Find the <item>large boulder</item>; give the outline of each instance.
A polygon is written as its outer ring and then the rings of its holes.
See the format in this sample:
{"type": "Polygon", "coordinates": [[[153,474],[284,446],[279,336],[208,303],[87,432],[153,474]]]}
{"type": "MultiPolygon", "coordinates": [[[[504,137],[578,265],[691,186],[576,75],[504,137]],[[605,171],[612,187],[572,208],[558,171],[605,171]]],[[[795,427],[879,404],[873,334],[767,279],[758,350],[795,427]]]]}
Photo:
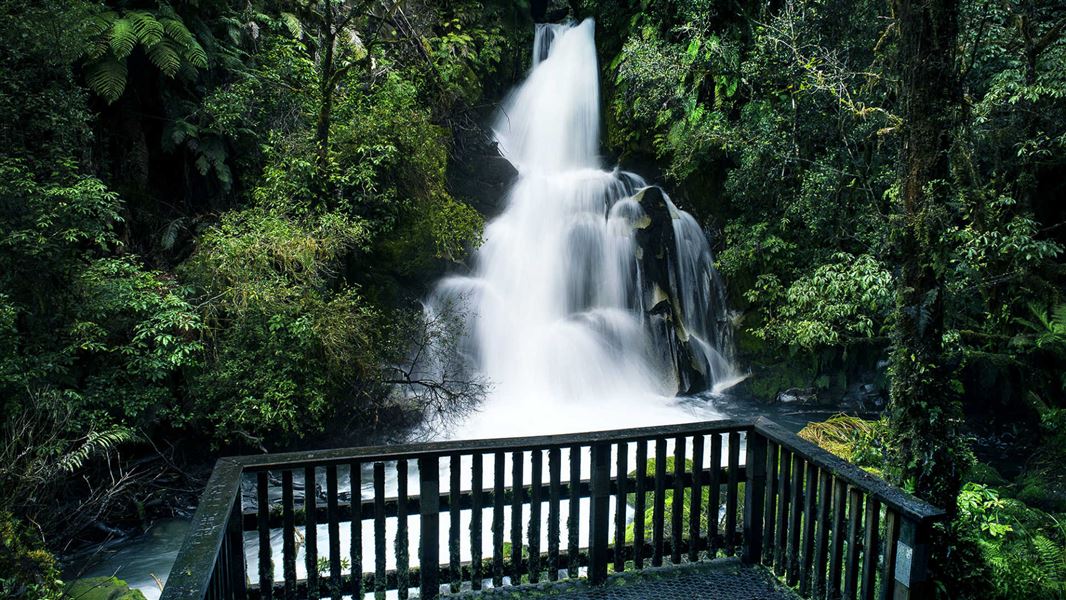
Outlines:
{"type": "Polygon", "coordinates": [[[668,354],[665,358],[672,368],[676,377],[677,393],[688,394],[708,388],[708,377],[699,361],[695,360],[691,341],[685,329],[678,294],[673,282],[678,278],[671,272],[678,263],[676,239],[673,223],[674,216],[665,196],[659,187],[647,187],[637,193],[633,198],[641,207],[646,217],[636,225],[635,240],[638,249],[638,261],[643,280],[644,307],[649,325],[660,348],[668,354]]]}

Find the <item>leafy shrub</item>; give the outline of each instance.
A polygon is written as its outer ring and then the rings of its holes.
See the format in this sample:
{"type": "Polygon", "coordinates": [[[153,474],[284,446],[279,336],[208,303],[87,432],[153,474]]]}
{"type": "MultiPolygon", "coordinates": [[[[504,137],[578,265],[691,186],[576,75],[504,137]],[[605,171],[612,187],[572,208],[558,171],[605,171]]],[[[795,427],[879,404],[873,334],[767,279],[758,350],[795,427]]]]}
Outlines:
{"type": "Polygon", "coordinates": [[[44,547],[42,543],[29,526],[7,512],[0,512],[0,597],[16,600],[58,600],[64,596],[58,567],[54,558],[44,547]]]}

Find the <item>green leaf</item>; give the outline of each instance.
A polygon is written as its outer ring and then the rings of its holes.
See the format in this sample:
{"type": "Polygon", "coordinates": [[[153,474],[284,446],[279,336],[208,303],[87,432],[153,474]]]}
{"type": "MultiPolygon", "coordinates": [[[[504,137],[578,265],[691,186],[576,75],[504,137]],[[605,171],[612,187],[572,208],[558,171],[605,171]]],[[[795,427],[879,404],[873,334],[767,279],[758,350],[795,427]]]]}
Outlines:
{"type": "Polygon", "coordinates": [[[108,103],[112,103],[122,95],[127,81],[127,68],[125,61],[119,60],[110,55],[102,59],[89,63],[86,68],[86,80],[91,90],[104,98],[108,103]]]}
{"type": "Polygon", "coordinates": [[[165,74],[169,77],[174,77],[178,72],[182,65],[181,59],[178,53],[172,44],[168,41],[163,41],[148,48],[147,53],[149,60],[165,74]]]}
{"type": "Polygon", "coordinates": [[[151,46],[162,40],[164,35],[164,28],[156,19],[152,14],[144,11],[130,11],[126,13],[126,20],[132,23],[133,28],[139,41],[146,46],[151,46]]]}
{"type": "Polygon", "coordinates": [[[121,59],[128,57],[137,43],[137,36],[132,21],[125,18],[115,20],[112,26],[110,33],[110,47],[116,58],[121,59]]]}
{"type": "Polygon", "coordinates": [[[294,37],[298,39],[303,38],[303,27],[298,17],[291,13],[287,12],[282,12],[280,15],[283,23],[292,35],[294,37]]]}

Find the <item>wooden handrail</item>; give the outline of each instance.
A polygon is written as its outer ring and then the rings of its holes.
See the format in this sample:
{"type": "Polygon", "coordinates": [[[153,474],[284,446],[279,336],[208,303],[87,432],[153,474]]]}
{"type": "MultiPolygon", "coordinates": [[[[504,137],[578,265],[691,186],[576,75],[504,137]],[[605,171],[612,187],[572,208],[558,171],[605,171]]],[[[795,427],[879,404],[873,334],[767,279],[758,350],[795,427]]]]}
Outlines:
{"type": "Polygon", "coordinates": [[[946,517],[945,511],[919,499],[899,488],[785,429],[776,423],[764,417],[759,417],[754,424],[755,431],[776,443],[788,447],[791,452],[829,472],[835,477],[844,480],[875,498],[882,504],[894,509],[904,516],[919,521],[935,521],[946,517]]]}
{"type": "Polygon", "coordinates": [[[739,554],[745,563],[769,565],[804,595],[842,592],[872,599],[876,588],[897,598],[920,598],[927,584],[928,527],[945,513],[765,419],[752,421],[721,421],[573,434],[368,447],[223,458],[217,462],[161,600],[253,600],[295,595],[336,598],[392,589],[405,599],[408,586],[420,587],[422,598],[436,598],[442,588],[458,589],[462,581],[480,590],[484,581],[500,584],[578,576],[580,565],[593,585],[605,582],[611,562],[615,572],[661,565],[739,554]],[[373,497],[365,501],[357,490],[350,500],[337,494],[344,475],[354,490],[361,489],[363,465],[372,468],[373,497]],[[250,573],[245,562],[245,532],[256,546],[260,572],[250,573]],[[300,496],[292,474],[309,482],[325,474],[325,496],[320,500],[312,482],[300,496]],[[372,522],[373,550],[364,558],[361,541],[365,521],[372,522]],[[407,516],[415,520],[418,548],[407,548],[407,516]],[[240,486],[246,473],[254,483],[248,511],[240,486]],[[394,543],[385,540],[386,520],[396,520],[399,531],[394,543]],[[400,479],[393,496],[386,497],[386,470],[400,479]],[[408,467],[418,466],[418,490],[408,490],[408,467]],[[352,546],[341,549],[341,527],[352,531],[352,546]],[[298,579],[297,552],[303,546],[305,575],[298,579]],[[280,486],[281,510],[272,510],[270,499],[280,486]],[[270,540],[280,528],[283,542],[279,553],[270,540]],[[656,468],[649,474],[642,461],[653,455],[656,468]],[[631,526],[625,517],[630,502],[637,514],[631,526]],[[396,568],[386,568],[386,553],[396,554],[396,568]],[[460,552],[460,540],[469,536],[469,552],[460,552]],[[283,580],[275,580],[274,562],[282,567],[283,580]],[[470,527],[460,527],[460,515],[469,515],[470,527]],[[589,545],[579,542],[587,524],[589,545]],[[449,465],[443,485],[440,466],[449,465]],[[341,572],[349,558],[353,568],[341,572]],[[493,468],[482,468],[491,456],[493,468]],[[408,556],[418,556],[409,569],[408,556]]]}
{"type": "Polygon", "coordinates": [[[415,459],[431,456],[443,457],[455,454],[474,454],[566,448],[576,445],[587,447],[600,443],[617,443],[643,441],[702,433],[707,434],[750,430],[754,423],[749,420],[719,420],[672,425],[565,434],[437,442],[376,446],[227,457],[226,460],[239,464],[248,472],[304,467],[310,465],[321,467],[331,464],[344,465],[355,459],[365,462],[389,462],[399,459],[415,459]]]}

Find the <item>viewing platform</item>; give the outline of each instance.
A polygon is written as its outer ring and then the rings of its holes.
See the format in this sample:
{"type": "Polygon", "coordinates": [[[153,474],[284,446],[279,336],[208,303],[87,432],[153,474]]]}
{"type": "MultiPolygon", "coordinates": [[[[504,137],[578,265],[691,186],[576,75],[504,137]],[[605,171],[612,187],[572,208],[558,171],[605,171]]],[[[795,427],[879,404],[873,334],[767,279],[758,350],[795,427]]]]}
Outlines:
{"type": "Polygon", "coordinates": [[[432,443],[220,458],[203,494],[189,534],[162,593],[162,600],[350,598],[519,598],[529,596],[583,599],[674,598],[743,599],[832,598],[903,599],[931,597],[926,572],[929,529],[945,512],[914,497],[763,418],[752,421],[723,421],[564,435],[432,443]]]}

